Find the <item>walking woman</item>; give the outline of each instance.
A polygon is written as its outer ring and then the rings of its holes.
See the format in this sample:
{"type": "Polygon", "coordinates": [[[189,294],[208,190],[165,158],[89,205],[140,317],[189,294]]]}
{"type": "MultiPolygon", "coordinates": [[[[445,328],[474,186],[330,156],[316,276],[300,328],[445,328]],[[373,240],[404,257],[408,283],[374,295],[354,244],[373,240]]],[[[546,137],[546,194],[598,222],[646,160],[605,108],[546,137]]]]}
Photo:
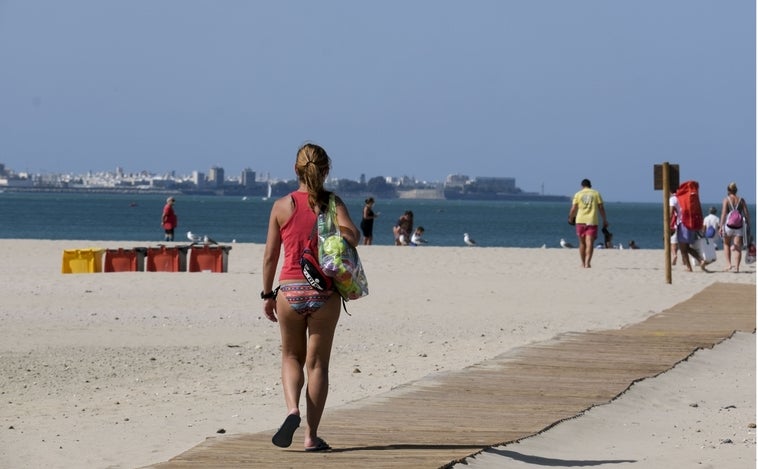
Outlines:
{"type": "MultiPolygon", "coordinates": [[[[288,413],[284,422],[272,439],[274,445],[288,448],[301,421],[299,404],[302,391],[305,384],[306,424],[304,440],[304,451],[323,451],[332,448],[317,434],[326,402],[329,383],[329,365],[334,335],[341,309],[340,295],[334,291],[317,291],[305,279],[298,260],[307,244],[317,253],[317,236],[312,236],[314,225],[321,207],[326,207],[331,193],[325,190],[323,185],[331,167],[331,160],[324,149],[314,144],[306,144],[297,151],[295,170],[300,188],[275,202],[271,211],[263,260],[263,288],[262,295],[264,313],[269,320],[279,323],[281,338],[283,391],[288,413]],[[279,287],[274,288],[275,275],[282,248],[284,249],[284,259],[279,277],[279,287]]],[[[358,246],[360,235],[341,198],[336,197],[337,217],[342,235],[351,246],[358,246]]]]}
{"type": "Polygon", "coordinates": [[[723,199],[720,221],[720,228],[727,265],[725,271],[739,272],[742,256],[743,242],[747,239],[749,243],[751,221],[747,204],[743,198],[737,196],[737,183],[731,182],[727,188],[727,196],[723,199]],[[737,211],[736,218],[737,223],[730,221],[730,212],[737,211]]]}

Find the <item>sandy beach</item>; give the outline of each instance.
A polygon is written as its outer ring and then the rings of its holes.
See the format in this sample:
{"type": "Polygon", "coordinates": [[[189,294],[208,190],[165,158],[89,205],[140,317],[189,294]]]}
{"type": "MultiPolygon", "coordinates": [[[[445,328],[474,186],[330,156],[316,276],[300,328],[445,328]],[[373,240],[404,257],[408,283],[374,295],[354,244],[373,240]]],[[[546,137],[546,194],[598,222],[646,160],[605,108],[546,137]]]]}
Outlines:
{"type": "MultiPolygon", "coordinates": [[[[279,327],[263,317],[260,298],[262,244],[234,244],[230,252],[228,273],[128,273],[60,274],[63,249],[147,246],[128,242],[3,240],[0,315],[0,384],[4,406],[0,407],[0,467],[97,468],[135,468],[166,460],[219,433],[253,433],[277,428],[285,412],[279,377],[279,327]]],[[[328,409],[389,391],[397,386],[442,371],[457,370],[527,344],[548,340],[563,332],[611,329],[642,321],[717,282],[755,284],[755,265],[743,265],[740,273],[724,272],[723,251],[707,273],[673,266],[673,284],[665,284],[664,250],[596,250],[592,269],[582,269],[576,249],[459,248],[372,246],[359,249],[370,282],[370,296],[349,304],[339,323],[331,367],[328,409]]],[[[485,452],[472,460],[473,467],[538,467],[548,465],[622,467],[621,461],[636,460],[636,467],[677,467],[671,461],[697,462],[690,467],[755,467],[755,334],[740,334],[710,350],[702,351],[663,375],[638,383],[613,403],[595,408],[536,437],[485,452]]]]}

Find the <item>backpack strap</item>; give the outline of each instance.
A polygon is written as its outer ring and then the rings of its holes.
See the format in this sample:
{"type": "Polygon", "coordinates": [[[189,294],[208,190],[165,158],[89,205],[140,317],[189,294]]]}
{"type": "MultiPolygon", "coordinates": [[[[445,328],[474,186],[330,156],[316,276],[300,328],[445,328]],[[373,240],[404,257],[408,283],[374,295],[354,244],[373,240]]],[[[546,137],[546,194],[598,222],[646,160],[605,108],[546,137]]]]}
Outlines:
{"type": "MultiPolygon", "coordinates": [[[[318,213],[313,228],[309,236],[309,242],[315,237],[317,236],[318,228],[318,213]]],[[[296,207],[295,199],[291,196],[293,207],[296,207]]],[[[320,209],[323,210],[323,208],[320,209]]]]}
{"type": "MultiPolygon", "coordinates": [[[[345,298],[341,296],[342,306],[345,312],[348,316],[352,316],[348,311],[346,306],[346,302],[345,298]]],[[[339,294],[339,291],[336,292],[339,294]]]]}
{"type": "Polygon", "coordinates": [[[732,199],[733,198],[729,197],[729,201],[730,211],[735,210],[739,210],[741,214],[741,203],[743,199],[741,197],[739,198],[738,199],[737,203],[735,204],[732,203],[732,199]]]}

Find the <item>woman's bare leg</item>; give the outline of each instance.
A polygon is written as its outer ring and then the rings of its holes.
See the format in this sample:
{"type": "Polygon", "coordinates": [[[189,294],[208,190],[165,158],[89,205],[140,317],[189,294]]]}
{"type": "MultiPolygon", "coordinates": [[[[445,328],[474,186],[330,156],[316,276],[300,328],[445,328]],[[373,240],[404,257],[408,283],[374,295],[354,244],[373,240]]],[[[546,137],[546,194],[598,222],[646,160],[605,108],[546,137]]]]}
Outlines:
{"type": "Polygon", "coordinates": [[[731,256],[732,244],[732,237],[728,236],[724,236],[723,240],[724,252],[727,263],[727,267],[726,267],[725,271],[728,271],[732,269],[732,260],[731,256]]]}
{"type": "Polygon", "coordinates": [[[305,365],[307,350],[307,327],[306,318],[296,313],[282,295],[277,300],[277,313],[282,342],[282,381],[284,397],[289,414],[299,415],[299,401],[305,378],[303,369],[305,365]]]}
{"type": "Polygon", "coordinates": [[[733,243],[735,261],[734,264],[736,266],[735,270],[739,273],[742,254],[742,236],[734,236],[733,243]]]}
{"type": "Polygon", "coordinates": [[[306,391],[306,417],[307,425],[304,443],[305,448],[317,445],[318,429],[324,410],[328,393],[329,379],[329,365],[334,335],[341,311],[341,297],[335,292],[321,309],[308,317],[308,336],[307,355],[305,365],[308,378],[308,383],[306,391]]]}

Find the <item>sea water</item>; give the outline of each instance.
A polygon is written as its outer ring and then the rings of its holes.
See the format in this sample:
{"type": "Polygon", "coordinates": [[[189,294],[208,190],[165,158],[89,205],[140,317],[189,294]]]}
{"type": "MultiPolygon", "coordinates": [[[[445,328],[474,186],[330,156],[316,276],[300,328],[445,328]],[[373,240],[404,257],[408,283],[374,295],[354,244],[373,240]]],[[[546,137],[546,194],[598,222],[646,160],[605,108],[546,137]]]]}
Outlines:
{"type": "MultiPolygon", "coordinates": [[[[561,237],[576,245],[575,230],[566,222],[571,203],[540,202],[423,200],[419,199],[378,199],[373,209],[380,214],[374,225],[374,245],[394,245],[392,227],[405,210],[414,212],[414,226],[424,226],[424,236],[432,246],[464,246],[463,234],[467,232],[481,247],[539,247],[558,248],[561,237]]],[[[161,216],[166,196],[156,194],[32,193],[0,192],[0,239],[102,240],[141,243],[159,243],[163,241],[161,216]]],[[[175,242],[188,242],[185,232],[190,231],[201,236],[207,235],[220,243],[265,243],[268,220],[274,199],[265,200],[259,197],[203,196],[177,195],[175,207],[179,220],[175,242]]],[[[626,247],[632,239],[643,249],[661,249],[663,245],[663,204],[605,202],[614,244],[626,247]]],[[[345,199],[356,226],[360,222],[363,199],[345,199]]],[[[713,205],[720,209],[720,203],[702,203],[704,210],[713,205]]]]}

